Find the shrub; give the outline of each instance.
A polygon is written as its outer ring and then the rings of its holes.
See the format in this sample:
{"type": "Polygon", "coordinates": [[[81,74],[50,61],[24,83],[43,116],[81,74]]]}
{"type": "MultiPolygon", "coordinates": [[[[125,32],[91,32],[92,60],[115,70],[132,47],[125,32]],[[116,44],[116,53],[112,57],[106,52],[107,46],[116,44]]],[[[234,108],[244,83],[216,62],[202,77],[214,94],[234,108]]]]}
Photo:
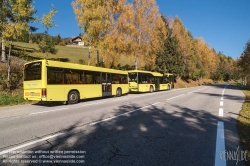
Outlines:
{"type": "MultiPolygon", "coordinates": [[[[11,84],[10,90],[16,89],[20,87],[21,87],[22,83],[23,75],[23,64],[19,62],[16,60],[12,60],[11,62],[10,79],[10,86],[11,84]]],[[[1,63],[0,66],[0,89],[2,90],[6,90],[7,86],[7,78],[8,74],[7,69],[7,63],[1,63]]]]}
{"type": "Polygon", "coordinates": [[[57,45],[62,46],[66,46],[65,42],[63,41],[62,41],[57,45]]]}
{"type": "Polygon", "coordinates": [[[79,64],[85,64],[85,61],[83,59],[79,59],[79,64]]]}
{"type": "Polygon", "coordinates": [[[5,90],[7,87],[7,68],[6,63],[0,63],[0,90],[5,90]]]}

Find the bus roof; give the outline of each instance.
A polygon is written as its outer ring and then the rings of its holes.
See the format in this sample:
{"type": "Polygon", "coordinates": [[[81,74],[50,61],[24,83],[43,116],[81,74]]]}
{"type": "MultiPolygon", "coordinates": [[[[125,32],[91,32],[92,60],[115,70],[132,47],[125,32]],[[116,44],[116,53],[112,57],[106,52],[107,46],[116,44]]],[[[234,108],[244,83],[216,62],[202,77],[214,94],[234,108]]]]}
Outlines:
{"type": "Polygon", "coordinates": [[[39,60],[35,61],[27,62],[26,64],[37,62],[41,62],[42,61],[43,63],[46,62],[46,66],[56,67],[63,68],[72,69],[81,70],[94,71],[99,72],[103,72],[119,74],[129,74],[127,73],[129,72],[125,71],[114,69],[99,67],[85,65],[79,64],[74,63],[64,62],[49,60],[39,60]]]}
{"type": "Polygon", "coordinates": [[[136,72],[140,73],[149,74],[149,75],[162,77],[163,75],[163,74],[156,72],[147,71],[139,70],[129,70],[128,73],[138,73],[136,72]]]}

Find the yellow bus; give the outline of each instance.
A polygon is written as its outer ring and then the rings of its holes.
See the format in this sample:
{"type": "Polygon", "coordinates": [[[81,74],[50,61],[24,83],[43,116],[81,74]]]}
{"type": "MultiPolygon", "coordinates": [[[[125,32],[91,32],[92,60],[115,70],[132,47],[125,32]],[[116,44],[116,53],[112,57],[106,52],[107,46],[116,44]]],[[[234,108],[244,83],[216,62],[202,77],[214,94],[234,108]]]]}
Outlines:
{"type": "Polygon", "coordinates": [[[145,71],[139,70],[130,70],[128,71],[129,77],[129,86],[130,92],[150,92],[162,90],[169,90],[173,87],[172,85],[173,83],[172,74],[168,73],[163,74],[156,72],[145,71]]]}
{"type": "Polygon", "coordinates": [[[129,92],[128,79],[128,72],[119,70],[76,64],[65,62],[54,61],[48,60],[39,60],[35,61],[29,62],[24,65],[24,79],[23,83],[24,93],[24,99],[28,100],[47,101],[66,101],[70,104],[75,104],[81,99],[109,96],[120,96],[129,92]]]}
{"type": "Polygon", "coordinates": [[[169,90],[174,88],[174,81],[175,79],[173,74],[169,73],[164,73],[162,78],[161,79],[161,84],[163,84],[168,85],[165,87],[169,90]]]}

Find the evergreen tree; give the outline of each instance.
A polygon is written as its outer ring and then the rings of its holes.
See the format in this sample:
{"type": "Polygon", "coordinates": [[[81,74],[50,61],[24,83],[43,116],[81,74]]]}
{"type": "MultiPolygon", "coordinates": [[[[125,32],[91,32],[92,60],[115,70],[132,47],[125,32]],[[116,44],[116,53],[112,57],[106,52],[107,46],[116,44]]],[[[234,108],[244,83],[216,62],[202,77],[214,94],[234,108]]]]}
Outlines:
{"type": "Polygon", "coordinates": [[[57,46],[60,42],[62,42],[62,39],[59,33],[55,38],[55,42],[57,46]]]}
{"type": "Polygon", "coordinates": [[[246,46],[244,50],[244,51],[240,57],[239,62],[238,60],[238,65],[241,69],[244,74],[246,75],[250,75],[250,39],[246,44],[246,46]]]}
{"type": "Polygon", "coordinates": [[[156,63],[156,68],[159,72],[163,73],[170,72],[168,73],[172,73],[176,76],[180,76],[183,74],[185,67],[183,59],[183,57],[180,52],[179,50],[178,41],[176,37],[172,35],[172,30],[170,27],[170,21],[168,21],[163,15],[162,18],[165,24],[166,28],[168,32],[166,38],[164,42],[164,47],[163,51],[162,51],[157,54],[156,63]]]}

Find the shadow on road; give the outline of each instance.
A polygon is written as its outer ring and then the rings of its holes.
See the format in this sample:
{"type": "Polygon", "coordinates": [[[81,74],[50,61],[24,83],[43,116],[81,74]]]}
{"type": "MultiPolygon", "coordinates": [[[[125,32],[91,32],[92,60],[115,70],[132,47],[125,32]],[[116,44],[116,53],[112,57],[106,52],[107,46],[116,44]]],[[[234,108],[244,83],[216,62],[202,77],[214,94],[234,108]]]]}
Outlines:
{"type": "MultiPolygon", "coordinates": [[[[225,135],[230,128],[236,126],[236,120],[233,118],[221,118],[201,109],[195,110],[177,105],[166,103],[162,106],[150,106],[141,110],[136,104],[130,105],[123,105],[115,109],[114,111],[118,117],[107,121],[94,124],[86,124],[83,128],[76,132],[75,129],[79,127],[77,123],[66,131],[70,137],[66,138],[60,138],[52,142],[49,148],[43,150],[62,150],[60,151],[71,150],[86,151],[84,160],[86,165],[163,165],[214,165],[215,158],[216,140],[217,125],[218,121],[222,121],[229,127],[225,127],[225,135]],[[134,110],[138,110],[127,114],[126,113],[134,110]]],[[[230,133],[230,138],[226,137],[226,147],[227,151],[236,151],[238,146],[237,140],[237,133],[230,133]]],[[[235,165],[237,161],[227,161],[227,165],[235,165]]],[[[231,97],[232,100],[240,100],[236,97],[231,97]]],[[[242,161],[236,165],[244,165],[242,161]]],[[[104,114],[100,119],[104,119],[104,114]]],[[[36,149],[41,151],[41,148],[36,149]]]]}
{"type": "MultiPolygon", "coordinates": [[[[165,103],[157,105],[152,105],[146,108],[142,109],[136,104],[128,105],[121,105],[112,111],[119,117],[95,124],[88,123],[83,126],[78,126],[83,122],[77,122],[66,130],[61,132],[68,133],[49,143],[48,146],[34,148],[33,150],[68,151],[86,151],[85,158],[85,165],[143,165],[141,166],[154,165],[162,166],[171,165],[214,165],[215,158],[216,140],[217,125],[218,121],[222,121],[229,126],[235,126],[236,122],[235,118],[221,118],[201,109],[195,110],[178,105],[165,102],[165,103]]],[[[237,133],[231,133],[230,138],[226,137],[226,149],[236,151],[238,145],[235,140],[237,133]]],[[[228,95],[227,97],[232,100],[242,100],[238,97],[228,95]]],[[[236,161],[227,161],[227,165],[235,165],[236,161]]],[[[64,165],[60,163],[48,164],[49,165],[64,165]]],[[[101,115],[100,121],[104,119],[105,115],[101,115]]],[[[201,93],[201,94],[213,96],[213,94],[208,94],[201,93]]],[[[236,165],[242,165],[244,162],[240,162],[236,165]]],[[[41,159],[44,161],[49,159],[41,159]]],[[[222,89],[222,86],[217,87],[222,89]]]]}

